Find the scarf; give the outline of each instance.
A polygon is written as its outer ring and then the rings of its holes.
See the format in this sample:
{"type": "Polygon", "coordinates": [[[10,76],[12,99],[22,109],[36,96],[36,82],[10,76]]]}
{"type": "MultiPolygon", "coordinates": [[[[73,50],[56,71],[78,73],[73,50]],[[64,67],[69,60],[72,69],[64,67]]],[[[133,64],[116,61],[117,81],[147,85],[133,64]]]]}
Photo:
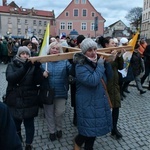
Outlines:
{"type": "Polygon", "coordinates": [[[20,61],[18,62],[25,63],[26,61],[27,60],[20,57],[17,55],[16,54],[15,60],[20,61]]]}
{"type": "Polygon", "coordinates": [[[86,56],[88,59],[95,63],[97,62],[97,54],[95,58],[91,58],[86,56]]]}

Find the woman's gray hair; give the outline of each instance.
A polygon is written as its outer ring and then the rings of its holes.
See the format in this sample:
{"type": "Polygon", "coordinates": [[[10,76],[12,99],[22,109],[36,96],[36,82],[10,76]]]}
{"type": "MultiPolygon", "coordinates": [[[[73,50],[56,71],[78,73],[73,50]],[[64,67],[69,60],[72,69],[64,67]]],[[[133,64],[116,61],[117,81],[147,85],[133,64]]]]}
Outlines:
{"type": "Polygon", "coordinates": [[[47,53],[49,55],[50,54],[50,50],[53,46],[57,45],[59,48],[59,53],[63,53],[63,50],[61,44],[59,42],[55,41],[56,42],[53,42],[49,45],[47,53]]]}

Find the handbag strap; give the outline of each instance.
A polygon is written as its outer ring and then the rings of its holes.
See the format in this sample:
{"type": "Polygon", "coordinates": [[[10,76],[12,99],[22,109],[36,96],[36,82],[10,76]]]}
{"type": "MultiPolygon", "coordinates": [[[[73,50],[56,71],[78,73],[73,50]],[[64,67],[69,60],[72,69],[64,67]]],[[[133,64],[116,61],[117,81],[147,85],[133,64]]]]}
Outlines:
{"type": "Polygon", "coordinates": [[[107,96],[110,107],[111,108],[112,108],[112,104],[108,93],[106,85],[103,79],[101,79],[102,84],[105,90],[106,96],[107,96]]]}
{"type": "Polygon", "coordinates": [[[20,81],[21,82],[17,83],[17,85],[21,85],[24,81],[26,77],[29,73],[30,69],[31,71],[31,66],[27,71],[23,77],[20,81]]]}

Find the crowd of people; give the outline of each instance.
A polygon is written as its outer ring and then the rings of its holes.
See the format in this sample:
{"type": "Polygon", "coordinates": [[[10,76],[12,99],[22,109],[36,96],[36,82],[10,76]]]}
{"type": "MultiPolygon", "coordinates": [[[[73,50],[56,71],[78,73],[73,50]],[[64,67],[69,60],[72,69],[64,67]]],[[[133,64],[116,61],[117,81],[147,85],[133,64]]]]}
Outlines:
{"type": "MultiPolygon", "coordinates": [[[[126,96],[124,92],[129,93],[128,86],[131,81],[135,80],[137,88],[142,95],[146,92],[142,86],[145,80],[149,76],[150,70],[150,47],[142,37],[136,44],[130,62],[128,69],[127,76],[124,78],[118,71],[124,69],[124,62],[123,55],[126,53],[125,48],[118,52],[114,47],[123,46],[128,45],[129,40],[124,37],[119,40],[119,39],[111,37],[98,37],[95,42],[92,38],[87,38],[83,35],[79,35],[76,39],[72,39],[63,35],[60,39],[59,36],[51,37],[48,49],[47,50],[47,55],[63,53],[62,47],[76,47],[81,49],[81,52],[75,53],[73,59],[42,63],[36,61],[32,62],[30,57],[34,56],[38,56],[42,42],[34,37],[29,40],[0,39],[0,62],[6,64],[8,63],[6,71],[6,79],[8,83],[6,91],[6,97],[5,104],[0,104],[0,112],[4,110],[5,115],[7,115],[8,127],[3,130],[4,126],[1,121],[0,124],[3,128],[0,129],[0,133],[3,133],[6,129],[8,134],[14,134],[15,138],[12,140],[6,135],[3,140],[11,140],[11,141],[16,149],[20,150],[22,149],[21,142],[23,142],[21,124],[24,124],[26,137],[25,142],[25,150],[31,150],[33,146],[32,144],[34,139],[34,118],[38,115],[39,103],[39,96],[40,87],[46,78],[50,87],[54,89],[55,96],[54,94],[53,104],[44,103],[42,104],[49,133],[49,138],[52,142],[63,137],[63,118],[66,108],[66,102],[68,98],[69,87],[70,87],[71,99],[71,105],[74,111],[73,124],[77,127],[78,131],[77,135],[74,139],[74,150],[80,150],[83,145],[85,150],[93,150],[94,144],[96,137],[110,133],[117,140],[121,139],[123,136],[118,127],[119,112],[121,105],[121,100],[126,96]],[[111,58],[106,58],[97,54],[97,48],[110,48],[113,47],[111,52],[111,58]]],[[[0,138],[0,144],[6,149],[2,143],[2,138],[0,138]]],[[[150,90],[150,84],[148,88],[150,90]]]]}

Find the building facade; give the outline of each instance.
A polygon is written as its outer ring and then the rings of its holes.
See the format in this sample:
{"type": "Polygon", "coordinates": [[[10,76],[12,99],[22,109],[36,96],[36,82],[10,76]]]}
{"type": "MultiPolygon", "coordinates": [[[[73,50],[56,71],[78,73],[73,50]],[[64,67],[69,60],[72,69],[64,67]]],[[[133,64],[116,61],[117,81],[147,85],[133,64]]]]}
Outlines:
{"type": "Polygon", "coordinates": [[[143,0],[143,8],[142,17],[141,32],[141,36],[146,38],[146,39],[150,41],[150,0],[143,0]]]}
{"type": "Polygon", "coordinates": [[[83,34],[86,37],[95,37],[99,35],[103,35],[104,33],[104,24],[105,20],[101,15],[92,5],[89,1],[90,0],[72,0],[70,3],[64,10],[56,19],[56,34],[58,35],[62,34],[69,35],[72,30],[74,30],[78,32],[79,34],[83,34]],[[95,26],[97,28],[95,29],[95,26]]]}
{"type": "Polygon", "coordinates": [[[39,38],[43,38],[46,28],[47,24],[50,23],[51,29],[51,33],[52,35],[56,35],[55,30],[55,18],[54,11],[50,11],[36,10],[33,8],[30,9],[17,6],[13,0],[8,6],[7,4],[7,0],[3,0],[3,6],[0,6],[0,32],[1,36],[5,36],[15,38],[29,38],[34,35],[35,36],[39,38]]]}
{"type": "Polygon", "coordinates": [[[130,38],[131,34],[130,36],[130,31],[129,27],[128,27],[120,20],[118,20],[118,21],[112,24],[105,28],[104,32],[104,36],[106,37],[109,36],[118,38],[125,37],[130,38]]]}

